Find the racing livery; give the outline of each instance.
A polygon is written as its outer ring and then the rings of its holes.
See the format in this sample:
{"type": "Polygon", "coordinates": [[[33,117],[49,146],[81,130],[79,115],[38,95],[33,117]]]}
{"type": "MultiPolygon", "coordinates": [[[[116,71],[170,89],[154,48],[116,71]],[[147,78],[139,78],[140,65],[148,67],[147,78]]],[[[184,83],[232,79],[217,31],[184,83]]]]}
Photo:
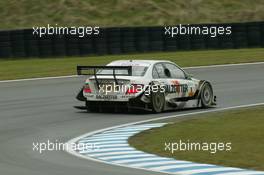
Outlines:
{"type": "Polygon", "coordinates": [[[85,108],[89,111],[101,111],[106,108],[117,109],[124,107],[129,109],[136,108],[152,111],[157,113],[168,110],[187,108],[202,107],[206,108],[215,105],[216,98],[214,95],[211,83],[205,80],[198,80],[189,75],[176,64],[170,61],[156,60],[121,60],[117,61],[113,61],[105,66],[77,66],[78,75],[85,75],[89,76],[86,80],[84,86],[78,94],[77,99],[85,102],[85,108]]]}

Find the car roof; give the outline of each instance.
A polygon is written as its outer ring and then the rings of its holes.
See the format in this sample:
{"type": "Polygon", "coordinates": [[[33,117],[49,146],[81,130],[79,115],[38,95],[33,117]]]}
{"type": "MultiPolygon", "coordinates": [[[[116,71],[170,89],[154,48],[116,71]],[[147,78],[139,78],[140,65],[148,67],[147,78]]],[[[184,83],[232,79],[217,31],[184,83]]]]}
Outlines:
{"type": "Polygon", "coordinates": [[[118,61],[114,61],[108,64],[109,65],[133,65],[131,66],[135,65],[139,65],[142,66],[146,65],[146,66],[154,64],[160,62],[171,62],[167,60],[116,60],[118,61]]]}

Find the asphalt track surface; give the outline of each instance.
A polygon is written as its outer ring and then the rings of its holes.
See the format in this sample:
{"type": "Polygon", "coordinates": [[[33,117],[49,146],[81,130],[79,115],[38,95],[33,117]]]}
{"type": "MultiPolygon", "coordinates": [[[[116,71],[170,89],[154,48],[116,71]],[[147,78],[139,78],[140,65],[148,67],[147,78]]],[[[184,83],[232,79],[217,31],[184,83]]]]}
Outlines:
{"type": "MultiPolygon", "coordinates": [[[[131,114],[127,113],[123,114],[107,113],[87,113],[73,108],[74,105],[79,105],[80,103],[74,99],[76,93],[82,84],[84,77],[79,78],[68,78],[45,80],[0,83],[0,174],[15,174],[38,175],[54,174],[63,175],[80,175],[84,174],[99,175],[141,175],[160,174],[157,173],[105,164],[79,158],[71,155],[64,151],[47,151],[41,154],[33,149],[32,142],[39,142],[54,141],[65,142],[71,139],[85,133],[104,128],[136,121],[170,115],[199,111],[199,109],[183,111],[169,112],[158,114],[131,114]]],[[[193,68],[186,70],[198,78],[210,80],[214,87],[215,92],[218,98],[218,108],[264,102],[264,64],[258,64],[254,65],[245,65],[221,67],[197,68],[193,68]]]]}

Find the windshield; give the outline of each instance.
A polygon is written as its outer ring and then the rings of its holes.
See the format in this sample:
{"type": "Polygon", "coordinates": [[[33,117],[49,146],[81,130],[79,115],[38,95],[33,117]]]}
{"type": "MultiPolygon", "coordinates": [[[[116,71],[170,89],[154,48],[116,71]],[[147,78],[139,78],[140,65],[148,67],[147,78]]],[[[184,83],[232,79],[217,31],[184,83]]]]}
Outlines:
{"type": "MultiPolygon", "coordinates": [[[[132,66],[132,76],[144,76],[146,71],[147,71],[148,67],[144,66],[132,66]]],[[[110,70],[104,69],[102,70],[98,70],[97,75],[104,74],[104,75],[106,74],[113,75],[113,70],[110,70]]],[[[123,74],[128,74],[128,70],[115,70],[115,73],[116,75],[120,74],[125,75],[123,74]]]]}

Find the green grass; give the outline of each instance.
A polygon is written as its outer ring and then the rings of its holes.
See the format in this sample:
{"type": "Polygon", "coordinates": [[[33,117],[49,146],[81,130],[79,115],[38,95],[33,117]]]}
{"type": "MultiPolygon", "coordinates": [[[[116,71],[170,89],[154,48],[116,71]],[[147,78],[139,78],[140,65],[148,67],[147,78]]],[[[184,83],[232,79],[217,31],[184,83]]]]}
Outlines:
{"type": "Polygon", "coordinates": [[[1,0],[0,5],[1,29],[20,28],[30,28],[33,26],[46,26],[48,23],[54,25],[56,24],[64,26],[78,26],[89,25],[108,26],[163,25],[173,25],[181,23],[187,24],[196,23],[218,23],[252,21],[264,20],[264,15],[263,11],[264,7],[264,2],[261,0],[208,0],[195,0],[191,1],[181,0],[132,0],[103,0],[99,1],[87,0],[78,1],[74,0],[46,0],[42,1],[32,0],[1,0]]]}
{"type": "Polygon", "coordinates": [[[164,127],[148,130],[131,137],[129,140],[130,145],[140,150],[150,153],[156,154],[167,157],[172,157],[181,160],[187,160],[201,163],[205,163],[253,169],[258,170],[264,170],[264,116],[264,106],[257,107],[222,112],[205,114],[186,119],[180,120],[173,119],[171,124],[165,125],[164,127]],[[219,151],[214,154],[209,151],[176,151],[172,154],[171,152],[165,150],[165,142],[179,143],[179,139],[185,142],[205,142],[209,143],[216,142],[224,142],[226,143],[231,142],[231,151],[219,151]]]}
{"type": "Polygon", "coordinates": [[[58,58],[36,59],[8,59],[0,60],[0,80],[30,78],[51,76],[55,76],[68,75],[76,74],[76,65],[104,65],[109,62],[114,60],[125,59],[162,59],[174,61],[174,62],[183,67],[192,66],[208,65],[217,64],[241,63],[248,62],[257,62],[264,61],[264,48],[259,48],[257,49],[245,49],[223,50],[200,51],[182,52],[169,52],[155,53],[139,54],[123,55],[101,56],[79,57],[58,58]]]}

